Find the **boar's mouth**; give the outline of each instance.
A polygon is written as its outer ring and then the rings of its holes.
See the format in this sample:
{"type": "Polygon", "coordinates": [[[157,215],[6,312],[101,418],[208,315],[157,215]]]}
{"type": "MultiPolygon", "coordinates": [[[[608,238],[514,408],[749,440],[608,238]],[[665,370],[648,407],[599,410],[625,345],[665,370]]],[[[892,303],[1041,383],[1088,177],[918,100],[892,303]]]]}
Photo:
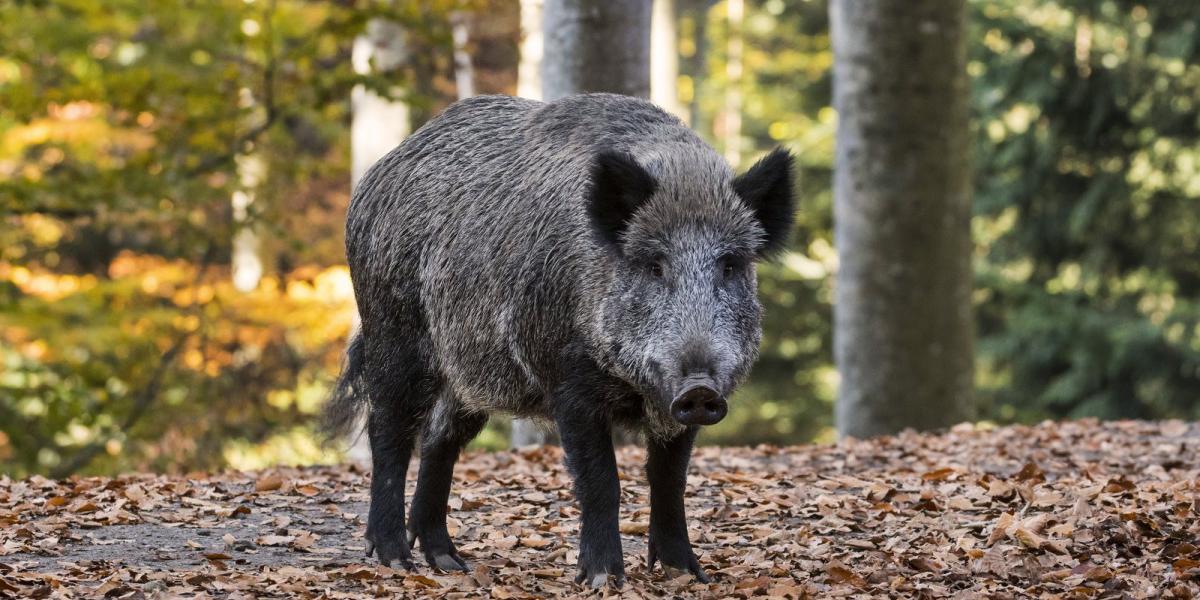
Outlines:
{"type": "Polygon", "coordinates": [[[685,380],[679,391],[671,401],[669,408],[671,416],[679,423],[686,426],[704,426],[716,424],[724,418],[728,411],[727,402],[718,390],[716,383],[710,376],[693,376],[685,380]]]}

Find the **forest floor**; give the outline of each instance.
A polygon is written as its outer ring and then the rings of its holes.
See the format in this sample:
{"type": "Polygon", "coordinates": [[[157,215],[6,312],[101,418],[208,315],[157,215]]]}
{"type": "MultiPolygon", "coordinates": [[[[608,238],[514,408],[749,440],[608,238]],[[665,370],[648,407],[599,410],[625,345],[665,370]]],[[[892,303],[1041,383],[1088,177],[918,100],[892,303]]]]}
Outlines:
{"type": "Polygon", "coordinates": [[[0,480],[0,598],[313,597],[472,597],[519,598],[590,594],[627,597],[971,597],[1200,598],[1200,424],[1082,421],[991,429],[962,426],[940,435],[904,434],[896,437],[819,446],[697,449],[688,480],[687,502],[693,539],[712,584],[644,568],[648,502],[640,448],[621,449],[622,491],[621,526],[628,580],[622,589],[588,590],[573,583],[577,516],[558,448],[469,454],[458,464],[451,501],[451,532],[473,572],[442,574],[420,564],[414,573],[380,567],[363,556],[368,476],[348,466],[180,476],[137,475],[103,478],[0,480]]]}

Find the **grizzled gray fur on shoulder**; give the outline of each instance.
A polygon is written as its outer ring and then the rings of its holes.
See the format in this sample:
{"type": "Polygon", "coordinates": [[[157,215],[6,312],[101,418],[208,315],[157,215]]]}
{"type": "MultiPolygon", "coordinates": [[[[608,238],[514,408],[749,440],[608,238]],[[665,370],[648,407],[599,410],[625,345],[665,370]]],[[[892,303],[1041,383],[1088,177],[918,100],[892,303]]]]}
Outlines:
{"type": "Polygon", "coordinates": [[[682,501],[688,457],[698,427],[721,421],[728,409],[727,400],[756,359],[761,334],[755,263],[785,245],[794,207],[790,155],[777,149],[741,176],[679,120],[644,100],[608,94],[587,94],[545,103],[502,96],[476,97],[454,104],[373,166],[354,191],[347,222],[347,252],[362,322],[326,415],[327,430],[343,434],[366,408],[374,468],[367,531],[368,546],[381,560],[411,566],[411,545],[419,542],[430,565],[443,569],[466,569],[446,531],[444,509],[457,454],[495,412],[546,419],[558,427],[581,508],[579,578],[595,585],[624,579],[616,510],[620,495],[610,433],[614,425],[641,428],[647,435],[651,506],[649,559],[706,577],[688,542],[682,501]],[[407,523],[403,505],[408,458],[418,438],[422,451],[416,491],[407,523]]]}

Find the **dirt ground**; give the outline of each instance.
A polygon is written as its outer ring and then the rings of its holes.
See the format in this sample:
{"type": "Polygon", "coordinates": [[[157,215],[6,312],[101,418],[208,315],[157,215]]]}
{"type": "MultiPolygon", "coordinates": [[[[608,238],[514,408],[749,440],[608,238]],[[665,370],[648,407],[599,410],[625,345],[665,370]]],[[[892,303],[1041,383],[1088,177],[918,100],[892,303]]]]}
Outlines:
{"type": "Polygon", "coordinates": [[[644,568],[648,502],[640,448],[621,449],[622,529],[628,582],[620,589],[589,590],[573,583],[578,516],[559,449],[469,454],[458,465],[449,507],[451,532],[472,573],[441,574],[422,564],[412,573],[379,567],[365,556],[363,536],[369,475],[348,466],[173,476],[135,475],[105,478],[0,480],[0,598],[152,598],[185,597],[241,598],[458,597],[531,598],[590,594],[627,597],[901,597],[1192,598],[1200,593],[1200,424],[1080,421],[994,429],[963,426],[941,435],[908,435],[822,446],[697,449],[689,477],[687,501],[694,545],[713,581],[709,584],[644,568]]]}

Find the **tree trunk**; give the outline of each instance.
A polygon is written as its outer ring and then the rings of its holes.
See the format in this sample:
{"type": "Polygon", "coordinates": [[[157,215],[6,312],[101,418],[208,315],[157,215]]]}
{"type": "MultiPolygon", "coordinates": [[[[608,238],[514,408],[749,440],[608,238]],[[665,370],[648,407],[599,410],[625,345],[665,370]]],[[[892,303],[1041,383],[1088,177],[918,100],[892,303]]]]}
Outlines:
{"type": "Polygon", "coordinates": [[[835,236],[839,257],[835,304],[835,357],[841,378],[836,421],[841,435],[861,437],[892,433],[904,428],[935,429],[973,418],[973,360],[971,240],[969,227],[971,218],[964,0],[830,0],[830,17],[834,55],[834,104],[839,116],[835,173],[835,236]]]}
{"type": "Polygon", "coordinates": [[[530,419],[514,418],[511,425],[510,444],[512,448],[534,445],[557,444],[557,438],[553,433],[542,427],[530,419]]]}
{"type": "MultiPolygon", "coordinates": [[[[397,146],[411,131],[411,119],[408,107],[402,101],[388,99],[360,85],[352,89],[351,118],[351,190],[355,187],[363,175],[377,160],[397,146]]],[[[377,18],[368,21],[365,32],[355,39],[352,51],[352,61],[355,72],[364,75],[375,73],[393,73],[401,67],[407,58],[403,29],[396,23],[377,18]]],[[[363,433],[365,423],[361,422],[353,430],[356,436],[349,441],[348,458],[354,462],[370,464],[370,450],[367,436],[363,433]]],[[[399,87],[394,90],[393,96],[399,96],[399,87]]]]}
{"type": "Polygon", "coordinates": [[[653,0],[653,8],[651,30],[651,80],[650,87],[651,101],[687,122],[690,116],[687,108],[679,100],[678,82],[679,74],[679,45],[677,19],[675,0],[653,0]]]}
{"type": "MultiPolygon", "coordinates": [[[[238,148],[239,153],[235,158],[238,186],[231,196],[232,231],[230,272],[234,288],[243,293],[252,291],[258,286],[265,272],[265,263],[260,230],[252,214],[254,204],[258,196],[259,187],[264,183],[267,170],[267,163],[257,140],[238,148]]],[[[270,114],[274,101],[273,76],[264,75],[263,86],[257,94],[249,86],[239,89],[239,103],[248,107],[250,115],[249,121],[269,124],[271,120],[270,114]]],[[[266,27],[264,34],[267,46],[268,73],[274,73],[274,36],[271,28],[273,7],[262,21],[266,27]]]]}
{"type": "MultiPolygon", "coordinates": [[[[608,92],[648,98],[650,91],[650,44],[651,0],[546,0],[542,7],[541,48],[537,47],[538,36],[528,28],[532,17],[522,12],[523,49],[541,50],[541,97],[548,101],[579,93],[592,92],[608,92]]],[[[513,447],[554,442],[551,435],[544,429],[525,419],[513,419],[510,442],[513,447]]],[[[536,10],[536,2],[522,0],[522,10],[536,10]]],[[[523,55],[520,81],[529,82],[525,76],[527,57],[523,55]]],[[[525,95],[531,90],[519,88],[519,95],[525,95]]]]}
{"type": "MultiPolygon", "coordinates": [[[[352,111],[351,140],[352,148],[351,187],[355,185],[370,166],[400,143],[411,131],[411,121],[409,109],[402,101],[387,99],[360,85],[352,89],[352,111]]],[[[391,73],[400,68],[407,58],[403,29],[396,23],[376,18],[367,23],[366,31],[355,39],[352,54],[352,61],[355,72],[364,75],[372,73],[391,73]]],[[[398,88],[394,96],[400,95],[398,88]]]]}
{"type": "Polygon", "coordinates": [[[520,21],[521,37],[519,53],[517,96],[537,100],[542,98],[541,65],[543,54],[544,39],[542,29],[543,0],[520,0],[520,21]]]}
{"type": "Polygon", "coordinates": [[[468,50],[468,44],[470,37],[470,15],[462,12],[451,13],[454,68],[457,97],[460,100],[471,97],[475,95],[474,72],[471,56],[468,50]]]}
{"type": "Polygon", "coordinates": [[[743,0],[726,0],[728,33],[726,69],[727,83],[725,93],[725,103],[722,118],[722,130],[724,146],[724,155],[727,161],[736,168],[740,165],[742,156],[741,139],[742,134],[743,80],[743,54],[744,42],[743,33],[745,8],[743,0]]]}
{"type": "MultiPolygon", "coordinates": [[[[544,7],[543,0],[520,0],[521,36],[517,91],[518,96],[536,100],[542,98],[542,82],[541,71],[544,52],[543,17],[544,7]]],[[[531,445],[545,444],[550,441],[548,433],[530,420],[517,418],[511,421],[510,446],[514,448],[531,445]]]]}
{"type": "Polygon", "coordinates": [[[236,157],[236,164],[239,186],[232,196],[231,203],[234,226],[231,248],[231,272],[234,288],[241,292],[253,291],[259,284],[264,273],[264,263],[261,251],[261,241],[255,224],[250,218],[250,212],[257,196],[257,189],[265,178],[266,164],[259,150],[253,149],[236,157]]]}
{"type": "Polygon", "coordinates": [[[687,106],[690,117],[689,124],[696,130],[711,130],[712,122],[704,123],[704,114],[701,103],[701,91],[708,76],[708,14],[712,7],[713,0],[677,0],[685,3],[683,10],[684,14],[689,14],[693,24],[692,37],[695,49],[692,56],[687,60],[685,69],[692,77],[692,90],[691,99],[687,106]]]}
{"type": "Polygon", "coordinates": [[[545,0],[543,20],[544,54],[542,65],[543,97],[549,101],[573,94],[588,92],[608,92],[648,98],[650,91],[650,44],[651,0],[545,0]]]}

